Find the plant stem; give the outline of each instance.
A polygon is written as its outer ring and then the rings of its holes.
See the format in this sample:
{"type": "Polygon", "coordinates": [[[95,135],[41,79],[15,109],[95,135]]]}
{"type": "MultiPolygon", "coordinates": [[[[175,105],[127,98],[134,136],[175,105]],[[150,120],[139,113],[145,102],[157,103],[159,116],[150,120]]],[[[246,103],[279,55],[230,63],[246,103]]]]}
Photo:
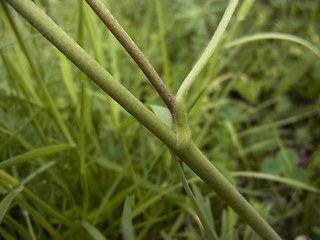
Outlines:
{"type": "Polygon", "coordinates": [[[181,159],[205,182],[234,210],[247,222],[262,239],[281,239],[277,234],[265,221],[250,204],[236,189],[212,164],[202,153],[196,145],[192,142],[185,147],[185,150],[181,150],[175,151],[175,154],[181,159]]]}
{"type": "Polygon", "coordinates": [[[175,132],[167,126],[160,120],[134,96],[123,86],[117,81],[100,65],[90,56],[30,0],[6,0],[12,6],[55,46],[79,68],[101,88],[164,143],[200,177],[238,213],[263,239],[281,239],[268,224],[255,210],[236,189],[234,186],[229,183],[199,150],[191,140],[177,148],[177,140],[175,132]]]}
{"type": "Polygon", "coordinates": [[[32,25],[71,61],[104,91],[125,109],[142,124],[153,133],[157,132],[156,136],[162,141],[173,147],[175,144],[175,133],[159,119],[139,100],[124,87],[120,82],[115,80],[108,72],[83,49],[51,19],[38,7],[31,0],[5,0],[10,4],[32,25]]]}
{"type": "Polygon", "coordinates": [[[86,0],[86,1],[103,22],[109,29],[122,45],[144,73],[156,90],[160,96],[167,106],[171,113],[174,113],[174,99],[172,95],[158,74],[142,52],[126,32],[105,6],[100,0],[86,0]]]}
{"type": "Polygon", "coordinates": [[[223,34],[225,31],[227,26],[238,3],[238,0],[230,0],[229,4],[218,26],[216,31],[213,36],[205,50],[199,59],[186,78],[181,85],[177,93],[177,98],[180,97],[184,99],[185,99],[188,92],[191,86],[196,80],[202,70],[210,59],[219,43],[222,38],[223,34]]]}

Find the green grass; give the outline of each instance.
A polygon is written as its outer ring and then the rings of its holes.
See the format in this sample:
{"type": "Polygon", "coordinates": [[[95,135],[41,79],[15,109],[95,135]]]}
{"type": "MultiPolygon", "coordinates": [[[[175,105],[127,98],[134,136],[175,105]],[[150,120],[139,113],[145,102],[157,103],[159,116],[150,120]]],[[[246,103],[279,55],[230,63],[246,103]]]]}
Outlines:
{"type": "MultiPolygon", "coordinates": [[[[194,197],[189,199],[179,183],[179,174],[168,150],[144,128],[96,86],[8,6],[12,22],[0,6],[0,182],[2,199],[0,203],[0,235],[6,239],[120,239],[122,235],[129,239],[206,239],[207,223],[213,227],[212,240],[215,234],[221,239],[257,239],[255,233],[205,184],[186,166],[184,171],[194,197]],[[207,221],[203,227],[200,222],[194,202],[199,203],[207,221]]],[[[293,239],[303,233],[315,239],[320,237],[320,220],[314,215],[319,211],[320,141],[319,113],[320,109],[320,68],[319,1],[248,1],[241,1],[219,47],[189,91],[186,101],[193,138],[198,146],[227,179],[232,182],[284,239],[293,239]],[[264,38],[254,42],[253,36],[264,38]],[[299,163],[306,156],[307,164],[299,163]],[[272,35],[276,32],[291,35],[272,35]]],[[[209,41],[220,20],[227,5],[225,1],[147,1],[109,0],[108,8],[145,54],[172,92],[176,92],[209,41]]],[[[86,4],[75,1],[37,1],[37,3],[105,68],[137,97],[149,106],[164,105],[138,67],[86,4]]]]}

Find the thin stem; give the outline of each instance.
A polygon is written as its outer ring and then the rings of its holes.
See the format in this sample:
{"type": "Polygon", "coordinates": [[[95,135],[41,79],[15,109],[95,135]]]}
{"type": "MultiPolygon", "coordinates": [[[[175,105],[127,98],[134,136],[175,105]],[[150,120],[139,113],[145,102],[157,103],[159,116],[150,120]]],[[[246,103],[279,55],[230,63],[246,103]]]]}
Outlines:
{"type": "Polygon", "coordinates": [[[184,99],[185,99],[188,92],[191,86],[196,80],[202,70],[210,59],[219,43],[229,23],[235,9],[238,3],[238,0],[230,0],[229,4],[219,24],[217,29],[205,50],[201,56],[180,87],[177,93],[177,98],[180,97],[184,99]]]}
{"type": "Polygon", "coordinates": [[[281,239],[268,224],[255,210],[237,190],[234,186],[230,184],[191,141],[177,148],[177,141],[175,132],[167,126],[160,120],[122,85],[117,81],[100,65],[90,56],[60,28],[42,11],[30,0],[6,0],[10,4],[42,34],[68,58],[103,90],[109,95],[164,143],[222,198],[257,232],[262,239],[281,239]]]}
{"type": "Polygon", "coordinates": [[[167,106],[171,113],[175,112],[174,111],[174,99],[172,95],[158,74],[142,52],[126,32],[105,6],[100,0],[86,0],[86,1],[103,22],[109,29],[122,45],[144,73],[156,90],[160,96],[167,106]]]}
{"type": "Polygon", "coordinates": [[[124,87],[120,82],[115,80],[109,73],[82,48],[65,32],[36,5],[31,0],[7,0],[14,8],[18,12],[59,50],[72,62],[81,70],[105,92],[125,109],[142,124],[153,133],[157,133],[156,136],[162,141],[171,146],[175,146],[175,133],[159,119],[139,100],[124,87]]]}
{"type": "Polygon", "coordinates": [[[202,153],[196,145],[191,141],[190,144],[183,150],[175,151],[175,154],[182,160],[205,182],[236,212],[247,222],[262,239],[274,240],[281,239],[277,234],[268,224],[257,212],[252,206],[237,190],[214,166],[202,153]]]}

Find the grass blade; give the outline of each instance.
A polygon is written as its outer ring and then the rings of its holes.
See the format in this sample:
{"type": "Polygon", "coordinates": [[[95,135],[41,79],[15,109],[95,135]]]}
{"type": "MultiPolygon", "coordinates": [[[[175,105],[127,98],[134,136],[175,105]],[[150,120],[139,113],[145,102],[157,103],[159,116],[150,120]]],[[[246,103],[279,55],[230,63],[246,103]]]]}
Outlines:
{"type": "Polygon", "coordinates": [[[255,0],[244,0],[238,12],[237,16],[237,20],[239,21],[243,21],[247,15],[251,8],[254,3],[255,0]]]}
{"type": "Polygon", "coordinates": [[[205,211],[203,211],[203,209],[200,203],[194,195],[192,191],[189,186],[188,182],[183,171],[182,167],[182,163],[180,163],[176,156],[172,153],[171,153],[174,164],[178,173],[179,178],[196,212],[202,224],[207,235],[209,240],[217,240],[219,239],[214,230],[214,226],[210,225],[210,222],[206,215],[205,211]]]}
{"type": "Polygon", "coordinates": [[[36,204],[36,206],[41,208],[49,215],[54,218],[55,218],[65,225],[70,227],[74,227],[75,225],[72,221],[62,214],[56,210],[51,206],[47,203],[41,199],[31,191],[27,188],[25,187],[23,190],[23,195],[35,204],[36,204]]]}
{"type": "Polygon", "coordinates": [[[30,123],[34,120],[37,115],[38,115],[39,111],[37,111],[33,114],[32,114],[28,120],[15,132],[2,144],[0,146],[0,150],[5,149],[6,146],[11,142],[28,126],[29,126],[30,123]]]}
{"type": "Polygon", "coordinates": [[[70,133],[67,127],[63,121],[61,116],[57,109],[55,104],[43,80],[39,71],[36,66],[26,45],[21,35],[7,6],[4,2],[5,1],[1,1],[2,6],[11,25],[15,33],[21,48],[26,57],[32,71],[33,72],[42,92],[44,93],[46,100],[48,103],[53,116],[58,126],[59,127],[68,143],[72,145],[74,144],[74,142],[70,133]]]}
{"type": "Polygon", "coordinates": [[[55,165],[56,163],[55,161],[51,161],[43,165],[37,169],[35,170],[31,173],[25,178],[21,181],[21,185],[25,185],[28,182],[34,178],[38,175],[55,165]]]}
{"type": "Polygon", "coordinates": [[[51,234],[56,237],[59,235],[55,228],[40,214],[37,210],[21,197],[19,196],[18,195],[17,200],[18,204],[20,205],[23,210],[23,211],[27,211],[34,219],[37,223],[43,227],[51,234]]]}
{"type": "Polygon", "coordinates": [[[41,148],[36,149],[28,152],[11,158],[0,162],[0,169],[6,168],[15,165],[46,156],[59,152],[67,150],[72,148],[73,147],[68,144],[59,144],[55,145],[52,145],[41,148]]]}
{"type": "Polygon", "coordinates": [[[160,0],[156,0],[156,8],[158,24],[159,30],[160,40],[163,65],[164,77],[164,81],[167,85],[167,86],[171,87],[171,74],[170,65],[171,65],[169,60],[168,53],[166,45],[165,36],[164,24],[163,17],[161,2],[160,0]]]}
{"type": "Polygon", "coordinates": [[[37,240],[37,239],[34,232],[33,227],[31,223],[31,221],[29,215],[27,211],[23,211],[23,213],[25,217],[29,234],[32,240],[37,240]]]}
{"type": "Polygon", "coordinates": [[[10,206],[12,202],[18,194],[22,191],[23,187],[21,186],[17,188],[8,193],[2,200],[0,203],[0,224],[1,224],[4,217],[10,206]]]}
{"type": "MultiPolygon", "coordinates": [[[[21,145],[22,146],[26,149],[29,150],[33,150],[35,147],[25,139],[22,136],[18,135],[15,138],[21,145]]],[[[10,137],[16,134],[0,126],[0,133],[2,133],[10,136],[10,137]]]]}
{"type": "Polygon", "coordinates": [[[314,193],[320,194],[320,189],[314,187],[309,185],[306,183],[294,180],[287,178],[282,177],[264,173],[252,172],[245,172],[240,171],[236,172],[232,172],[232,176],[237,177],[244,177],[260,179],[273,181],[275,182],[279,182],[283,184],[287,184],[288,185],[296,188],[300,188],[314,193]]]}
{"type": "Polygon", "coordinates": [[[20,183],[17,179],[13,177],[9,174],[4,171],[5,170],[0,170],[0,186],[6,190],[9,191],[13,190],[13,188],[17,188],[20,184],[20,183]]]}
{"type": "Polygon", "coordinates": [[[16,237],[14,238],[15,240],[17,239],[17,235],[23,236],[23,238],[27,240],[31,240],[31,238],[28,233],[28,230],[25,225],[24,227],[23,224],[19,222],[15,219],[8,215],[6,215],[4,220],[4,224],[11,226],[13,226],[15,234],[16,237]]]}
{"type": "Polygon", "coordinates": [[[58,52],[57,52],[60,61],[59,61],[62,77],[63,80],[66,86],[66,90],[67,90],[72,101],[73,105],[76,105],[78,100],[77,98],[77,94],[75,88],[73,80],[72,72],[71,71],[70,64],[62,53],[58,52]]]}
{"type": "Polygon", "coordinates": [[[9,240],[15,240],[17,239],[13,236],[3,228],[1,226],[0,228],[0,237],[1,235],[4,239],[9,240]]]}
{"type": "Polygon", "coordinates": [[[131,203],[133,200],[133,198],[134,197],[130,196],[126,198],[122,215],[122,230],[123,238],[126,240],[134,240],[136,239],[135,235],[134,228],[132,221],[133,219],[132,212],[132,208],[131,203]]]}
{"type": "Polygon", "coordinates": [[[308,41],[300,37],[293,35],[285,33],[270,32],[266,32],[264,33],[260,33],[247,36],[234,40],[230,42],[225,45],[226,48],[229,48],[243,44],[254,41],[270,39],[274,39],[283,40],[294,42],[299,44],[307,48],[317,55],[319,58],[320,56],[320,52],[319,48],[312,44],[308,41]]]}
{"type": "Polygon", "coordinates": [[[97,228],[88,222],[86,221],[85,220],[82,224],[83,227],[89,234],[94,240],[106,240],[108,239],[104,236],[103,235],[97,228]]]}
{"type": "Polygon", "coordinates": [[[79,156],[80,163],[80,167],[81,187],[83,192],[83,196],[84,212],[86,212],[89,202],[89,197],[87,173],[87,165],[86,158],[87,160],[86,149],[86,133],[85,116],[87,108],[86,109],[87,103],[87,82],[83,81],[82,84],[81,102],[80,111],[80,146],[79,150],[80,158],[79,156]]]}

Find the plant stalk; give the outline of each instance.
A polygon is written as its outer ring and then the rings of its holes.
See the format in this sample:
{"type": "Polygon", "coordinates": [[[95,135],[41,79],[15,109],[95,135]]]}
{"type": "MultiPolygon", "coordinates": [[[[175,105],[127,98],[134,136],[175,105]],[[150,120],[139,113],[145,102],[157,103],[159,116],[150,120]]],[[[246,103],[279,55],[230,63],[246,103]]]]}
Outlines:
{"type": "Polygon", "coordinates": [[[60,28],[42,11],[30,0],[5,0],[19,13],[80,69],[102,89],[109,95],[150,131],[164,143],[182,160],[223,199],[251,226],[262,239],[281,239],[277,234],[236,189],[232,184],[228,182],[200,151],[192,141],[189,141],[185,144],[177,148],[177,140],[175,132],[164,124],[144,105],[123,86],[117,81],[100,65],[60,28]]]}
{"type": "Polygon", "coordinates": [[[268,224],[257,212],[252,206],[238,191],[214,166],[203,154],[195,144],[191,141],[184,149],[173,152],[186,164],[206,183],[240,216],[247,222],[262,239],[276,239],[281,239],[273,229],[268,224]]]}
{"type": "Polygon", "coordinates": [[[226,10],[213,36],[208,45],[204,51],[195,65],[185,79],[178,90],[177,94],[177,98],[181,98],[186,99],[187,94],[192,85],[197,79],[197,78],[212,56],[217,47],[220,42],[225,31],[230,21],[234,11],[238,3],[238,0],[230,0],[230,1],[226,10]]]}
{"type": "Polygon", "coordinates": [[[99,17],[102,21],[109,29],[122,45],[146,76],[154,87],[172,114],[174,113],[174,99],[172,95],[158,74],[145,56],[142,52],[130,37],[110,12],[102,2],[101,0],[85,0],[88,4],[99,17]]]}

